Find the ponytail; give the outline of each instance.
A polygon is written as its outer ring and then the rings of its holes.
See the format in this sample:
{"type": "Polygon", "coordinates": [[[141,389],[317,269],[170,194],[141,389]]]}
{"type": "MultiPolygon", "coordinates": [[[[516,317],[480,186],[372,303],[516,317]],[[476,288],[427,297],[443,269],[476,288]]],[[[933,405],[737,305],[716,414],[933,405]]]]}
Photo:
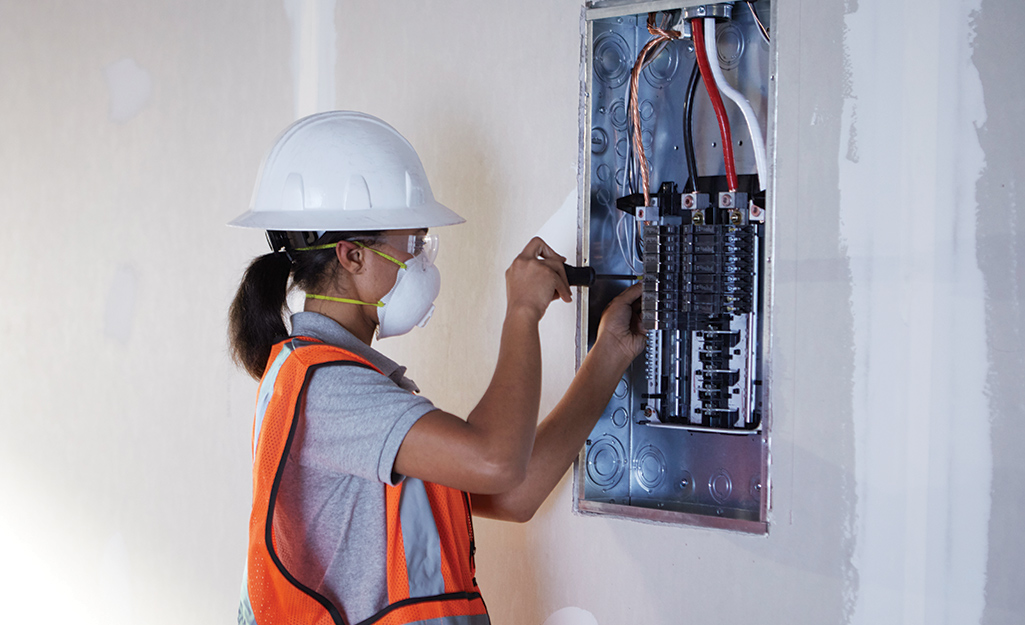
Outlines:
{"type": "Polygon", "coordinates": [[[284,253],[276,252],[257,257],[246,270],[229,310],[229,329],[230,349],[233,360],[258,381],[262,376],[273,345],[287,337],[288,333],[284,320],[288,282],[291,271],[291,261],[284,253]]]}
{"type": "Polygon", "coordinates": [[[287,306],[286,298],[291,285],[310,293],[325,288],[325,282],[334,280],[336,272],[340,267],[336,260],[334,248],[298,251],[309,244],[309,240],[315,239],[314,246],[335,243],[344,240],[357,240],[369,245],[377,242],[381,231],[348,232],[334,231],[316,237],[314,233],[293,233],[298,236],[313,235],[300,244],[287,238],[290,233],[276,232],[272,247],[280,244],[284,251],[278,251],[255,258],[247,269],[229,310],[229,335],[230,349],[233,360],[257,380],[261,379],[273,346],[288,337],[288,331],[284,322],[287,306]]]}

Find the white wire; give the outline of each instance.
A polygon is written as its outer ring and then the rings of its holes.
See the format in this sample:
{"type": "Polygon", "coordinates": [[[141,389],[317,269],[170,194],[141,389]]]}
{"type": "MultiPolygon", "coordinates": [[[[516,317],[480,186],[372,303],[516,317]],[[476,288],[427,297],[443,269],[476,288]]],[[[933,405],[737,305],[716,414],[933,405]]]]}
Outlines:
{"type": "Polygon", "coordinates": [[[726,81],[718,61],[716,35],[716,20],[712,18],[705,18],[705,49],[715,82],[721,93],[735,103],[740,109],[748,126],[752,141],[760,189],[765,189],[767,182],[767,159],[765,141],[759,122],[750,104],[739,91],[735,89],[726,81]]]}
{"type": "Polygon", "coordinates": [[[636,272],[636,258],[633,249],[635,236],[635,232],[631,234],[629,223],[624,229],[624,222],[636,220],[627,217],[626,213],[621,212],[615,227],[615,235],[617,246],[624,261],[631,272],[636,272]],[[624,245],[624,237],[629,241],[624,245]]]}
{"type": "Polygon", "coordinates": [[[624,262],[628,262],[628,258],[623,243],[623,236],[622,231],[623,219],[623,215],[619,215],[615,227],[615,237],[618,250],[624,262]]]}
{"type": "MultiPolygon", "coordinates": [[[[616,245],[623,260],[631,272],[637,273],[636,263],[639,259],[636,258],[635,248],[636,228],[636,220],[632,217],[628,217],[627,213],[618,209],[614,209],[618,216],[614,226],[614,230],[616,245]],[[632,236],[629,230],[629,224],[624,229],[624,222],[628,219],[634,223],[634,232],[632,236]],[[629,243],[624,245],[624,236],[628,238],[629,243]]],[[[624,188],[619,189],[621,195],[627,194],[629,190],[629,181],[624,179],[624,188]]],[[[628,152],[626,159],[626,166],[629,170],[631,162],[631,156],[628,152]]],[[[632,145],[632,142],[628,140],[628,145],[632,145]]]]}

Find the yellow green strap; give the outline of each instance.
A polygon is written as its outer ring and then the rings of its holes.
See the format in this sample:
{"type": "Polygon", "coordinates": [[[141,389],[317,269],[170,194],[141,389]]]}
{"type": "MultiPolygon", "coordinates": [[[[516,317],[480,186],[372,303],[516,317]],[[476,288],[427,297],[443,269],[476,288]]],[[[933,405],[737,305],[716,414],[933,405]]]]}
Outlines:
{"type": "MultiPolygon", "coordinates": [[[[406,264],[385,253],[366,245],[359,241],[351,241],[361,247],[377,254],[395,263],[405,270],[407,268],[406,264]]],[[[297,248],[294,250],[300,252],[321,250],[334,248],[338,243],[330,243],[332,244],[327,244],[297,248]]]]}
{"type": "Polygon", "coordinates": [[[370,303],[352,299],[342,298],[313,294],[306,294],[306,299],[312,299],[323,300],[342,303],[346,303],[379,307],[385,306],[382,302],[370,303]]]}
{"type": "Polygon", "coordinates": [[[400,266],[400,268],[405,269],[407,268],[406,264],[398,260],[387,254],[376,249],[370,247],[358,241],[353,241],[354,243],[387,259],[400,266]]]}

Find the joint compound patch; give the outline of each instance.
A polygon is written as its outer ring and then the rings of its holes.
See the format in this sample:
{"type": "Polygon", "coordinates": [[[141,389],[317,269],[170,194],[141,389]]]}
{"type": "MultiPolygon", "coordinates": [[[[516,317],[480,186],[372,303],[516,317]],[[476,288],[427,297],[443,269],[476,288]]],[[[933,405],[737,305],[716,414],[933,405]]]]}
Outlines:
{"type": "Polygon", "coordinates": [[[104,335],[122,344],[128,344],[132,334],[135,314],[137,286],[137,277],[134,269],[127,265],[121,265],[116,269],[106,301],[106,306],[104,320],[104,335]]]}
{"type": "Polygon", "coordinates": [[[337,51],[336,41],[337,37],[335,21],[336,11],[336,0],[284,0],[284,8],[292,29],[292,62],[295,104],[295,115],[297,119],[314,113],[335,109],[335,80],[334,79],[337,51]]]}
{"type": "Polygon", "coordinates": [[[146,107],[152,96],[153,81],[149,73],[138,65],[133,59],[126,58],[110,64],[104,69],[109,95],[109,120],[116,123],[124,123],[134,118],[146,107]]]}

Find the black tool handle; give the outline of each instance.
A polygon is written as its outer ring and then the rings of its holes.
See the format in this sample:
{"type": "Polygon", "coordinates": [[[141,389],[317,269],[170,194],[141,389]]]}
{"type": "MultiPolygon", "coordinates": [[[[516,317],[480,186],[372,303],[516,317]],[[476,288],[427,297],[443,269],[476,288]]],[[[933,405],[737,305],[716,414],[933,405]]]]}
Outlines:
{"type": "Polygon", "coordinates": [[[588,287],[593,286],[596,279],[596,272],[594,268],[590,267],[578,267],[567,264],[564,264],[565,272],[570,286],[583,286],[588,287]]]}

